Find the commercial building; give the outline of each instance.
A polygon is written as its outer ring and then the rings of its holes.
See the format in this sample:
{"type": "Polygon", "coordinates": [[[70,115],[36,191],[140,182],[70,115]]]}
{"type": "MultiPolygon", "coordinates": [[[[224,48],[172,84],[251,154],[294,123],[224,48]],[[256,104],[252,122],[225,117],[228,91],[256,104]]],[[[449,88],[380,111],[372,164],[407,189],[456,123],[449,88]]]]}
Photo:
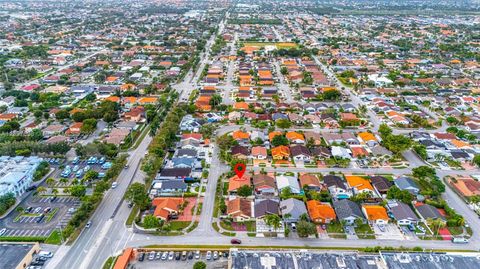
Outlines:
{"type": "Polygon", "coordinates": [[[31,185],[33,178],[34,173],[36,169],[42,160],[42,158],[36,157],[30,157],[16,156],[18,157],[0,156],[0,196],[9,193],[13,193],[17,197],[24,193],[27,188],[31,185]]]}
{"type": "Polygon", "coordinates": [[[0,267],[6,269],[23,269],[27,267],[33,259],[33,255],[39,251],[40,247],[38,243],[8,243],[2,242],[0,245],[0,267]]]}

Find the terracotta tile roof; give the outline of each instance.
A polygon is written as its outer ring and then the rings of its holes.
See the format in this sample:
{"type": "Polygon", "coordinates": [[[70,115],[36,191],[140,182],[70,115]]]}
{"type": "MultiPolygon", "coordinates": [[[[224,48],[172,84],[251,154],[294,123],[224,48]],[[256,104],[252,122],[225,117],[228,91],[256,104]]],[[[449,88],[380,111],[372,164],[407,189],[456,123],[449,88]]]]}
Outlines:
{"type": "Polygon", "coordinates": [[[237,198],[227,202],[227,214],[233,217],[242,216],[246,216],[251,217],[252,215],[252,203],[250,200],[243,198],[237,198]]]}
{"type": "Polygon", "coordinates": [[[316,175],[308,174],[304,174],[300,175],[299,179],[301,187],[306,186],[304,185],[313,186],[321,186],[320,182],[317,176],[316,175]]]}
{"type": "Polygon", "coordinates": [[[281,145],[280,146],[272,148],[271,153],[273,157],[277,159],[288,158],[290,155],[290,151],[289,147],[281,145]]]}
{"type": "Polygon", "coordinates": [[[373,187],[368,180],[362,177],[358,176],[345,176],[346,180],[348,183],[350,187],[355,188],[359,190],[368,189],[372,191],[375,189],[373,187]]]}
{"type": "Polygon", "coordinates": [[[389,218],[387,214],[387,212],[385,208],[379,205],[364,205],[362,206],[366,213],[366,216],[368,220],[388,220],[389,218]]]}
{"type": "Polygon", "coordinates": [[[334,210],[330,204],[326,203],[322,203],[316,200],[311,200],[307,202],[307,208],[311,219],[316,222],[323,222],[326,220],[332,220],[336,219],[336,214],[334,210]]]}
{"type": "Polygon", "coordinates": [[[303,140],[304,142],[305,138],[304,135],[300,133],[292,131],[290,131],[286,133],[286,137],[290,140],[303,140]]]}
{"type": "Polygon", "coordinates": [[[163,198],[155,198],[152,202],[152,204],[155,208],[153,215],[158,218],[159,217],[163,219],[168,219],[170,212],[174,212],[172,211],[178,212],[180,206],[183,202],[183,198],[175,198],[169,197],[165,198],[161,197],[163,198]]]}
{"type": "Polygon", "coordinates": [[[232,137],[236,140],[241,140],[248,139],[250,138],[250,134],[248,132],[244,132],[240,130],[239,130],[232,132],[232,137]]]}
{"type": "Polygon", "coordinates": [[[357,135],[362,139],[362,140],[366,142],[369,141],[377,141],[377,139],[374,134],[373,134],[369,132],[362,132],[357,135]]]}
{"type": "Polygon", "coordinates": [[[268,135],[270,142],[272,141],[274,137],[280,135],[281,137],[282,133],[283,132],[277,131],[272,131],[274,132],[270,132],[268,135]]]}
{"type": "Polygon", "coordinates": [[[246,173],[240,178],[236,175],[230,178],[229,181],[228,190],[229,192],[234,191],[235,191],[242,186],[247,185],[247,186],[251,186],[251,182],[250,180],[251,176],[248,172],[244,172],[246,173]]]}

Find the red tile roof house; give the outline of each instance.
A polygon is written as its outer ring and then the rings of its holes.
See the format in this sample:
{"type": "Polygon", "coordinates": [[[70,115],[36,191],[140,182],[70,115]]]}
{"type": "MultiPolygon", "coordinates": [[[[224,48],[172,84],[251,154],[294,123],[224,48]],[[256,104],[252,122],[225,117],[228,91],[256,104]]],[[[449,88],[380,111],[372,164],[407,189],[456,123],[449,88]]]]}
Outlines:
{"type": "Polygon", "coordinates": [[[180,209],[180,207],[183,203],[183,198],[175,198],[169,197],[163,198],[155,198],[152,202],[152,204],[155,208],[153,215],[158,218],[163,220],[166,221],[173,217],[178,216],[180,209]]]}
{"type": "Polygon", "coordinates": [[[227,202],[227,213],[229,217],[233,218],[234,221],[239,222],[246,221],[250,220],[253,216],[252,212],[253,212],[253,202],[245,198],[236,198],[227,202]]]}
{"type": "Polygon", "coordinates": [[[67,135],[79,135],[81,133],[81,129],[83,125],[83,123],[81,122],[77,122],[73,124],[72,124],[69,129],[64,133],[67,135]]]}

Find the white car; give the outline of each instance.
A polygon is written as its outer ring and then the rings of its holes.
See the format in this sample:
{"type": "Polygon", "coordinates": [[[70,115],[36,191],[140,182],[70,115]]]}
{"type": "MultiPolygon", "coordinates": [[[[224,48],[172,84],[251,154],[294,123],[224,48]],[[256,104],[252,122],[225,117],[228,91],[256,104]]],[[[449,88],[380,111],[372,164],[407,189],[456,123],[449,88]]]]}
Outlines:
{"type": "Polygon", "coordinates": [[[148,260],[154,260],[155,258],[155,253],[156,252],[152,251],[149,253],[148,260]]]}
{"type": "Polygon", "coordinates": [[[53,257],[53,253],[48,251],[40,251],[38,254],[38,256],[47,258],[51,258],[53,257]]]}
{"type": "Polygon", "coordinates": [[[211,251],[207,251],[206,256],[206,260],[210,260],[212,257],[212,252],[211,251]]]}
{"type": "Polygon", "coordinates": [[[200,257],[200,251],[198,250],[196,251],[195,252],[195,259],[199,259],[200,257]]]}
{"type": "Polygon", "coordinates": [[[172,251],[170,251],[168,255],[168,260],[171,260],[169,261],[173,260],[174,256],[174,252],[172,251]]]}
{"type": "Polygon", "coordinates": [[[161,257],[161,260],[166,260],[168,256],[168,252],[166,251],[164,252],[163,253],[161,257]]]}

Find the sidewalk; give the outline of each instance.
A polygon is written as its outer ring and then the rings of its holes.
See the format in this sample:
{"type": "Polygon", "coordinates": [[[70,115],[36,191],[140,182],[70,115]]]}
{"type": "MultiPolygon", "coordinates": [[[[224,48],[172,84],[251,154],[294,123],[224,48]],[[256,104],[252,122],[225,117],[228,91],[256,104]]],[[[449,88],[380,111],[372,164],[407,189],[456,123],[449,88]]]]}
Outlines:
{"type": "Polygon", "coordinates": [[[45,267],[46,268],[57,268],[59,263],[61,262],[70,249],[71,247],[64,244],[62,244],[57,250],[54,255],[50,260],[45,267]]]}

